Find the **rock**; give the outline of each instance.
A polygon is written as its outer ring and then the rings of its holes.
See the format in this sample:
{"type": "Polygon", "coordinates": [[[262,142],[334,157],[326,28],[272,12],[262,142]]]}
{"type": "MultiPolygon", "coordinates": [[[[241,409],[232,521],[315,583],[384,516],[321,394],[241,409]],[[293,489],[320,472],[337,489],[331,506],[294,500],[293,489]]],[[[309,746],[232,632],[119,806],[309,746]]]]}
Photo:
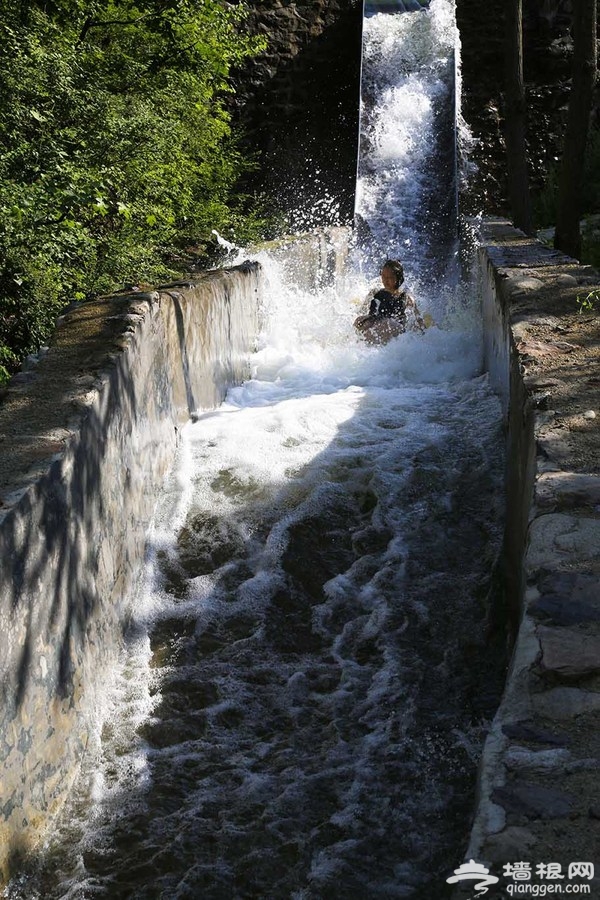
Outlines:
{"type": "Polygon", "coordinates": [[[535,845],[536,839],[530,830],[523,827],[509,826],[497,834],[490,836],[486,841],[484,851],[485,858],[491,862],[505,863],[507,860],[520,859],[535,845]]]}
{"type": "Polygon", "coordinates": [[[524,383],[527,389],[533,392],[540,391],[555,387],[559,387],[561,385],[561,381],[556,378],[546,376],[542,374],[540,375],[528,375],[523,378],[524,383]]]}
{"type": "Polygon", "coordinates": [[[505,755],[505,763],[508,769],[521,769],[536,770],[542,772],[554,769],[562,769],[571,758],[570,752],[564,748],[556,748],[534,751],[521,746],[513,746],[508,748],[505,755]]]}
{"type": "Polygon", "coordinates": [[[541,645],[542,655],[540,666],[543,672],[565,680],[571,680],[585,677],[600,672],[600,636],[590,635],[560,627],[555,628],[539,625],[536,630],[541,645]]]}
{"type": "Polygon", "coordinates": [[[519,342],[517,346],[519,353],[536,358],[559,355],[572,352],[577,349],[576,345],[563,341],[543,341],[531,338],[519,342]]]}
{"type": "Polygon", "coordinates": [[[548,788],[538,784],[521,781],[515,781],[503,787],[495,788],[492,794],[493,801],[501,805],[507,813],[532,819],[551,819],[560,818],[570,815],[573,809],[574,799],[572,795],[554,788],[548,788]]]}
{"type": "Polygon", "coordinates": [[[600,608],[571,598],[567,596],[549,595],[544,595],[528,607],[529,614],[539,619],[545,619],[559,626],[568,626],[588,622],[600,621],[600,608]]]}
{"type": "Polygon", "coordinates": [[[574,572],[544,571],[539,578],[538,587],[540,595],[552,594],[569,595],[574,601],[578,601],[593,605],[597,605],[600,609],[600,599],[599,580],[597,576],[574,572]]]}
{"type": "Polygon", "coordinates": [[[552,328],[554,331],[560,326],[561,320],[557,316],[547,315],[536,315],[532,316],[530,312],[527,319],[532,326],[552,328]]]}
{"type": "Polygon", "coordinates": [[[555,280],[557,285],[564,287],[575,287],[579,284],[577,278],[571,275],[565,274],[559,274],[555,280]]]}
{"type": "Polygon", "coordinates": [[[515,292],[522,292],[537,291],[543,288],[544,284],[540,279],[530,276],[521,276],[511,280],[511,286],[515,292]]]}
{"type": "Polygon", "coordinates": [[[561,510],[577,506],[595,506],[600,503],[600,477],[592,475],[569,472],[548,472],[541,474],[536,483],[536,500],[540,506],[547,507],[552,506],[561,510]]]}
{"type": "Polygon", "coordinates": [[[597,559],[600,545],[600,520],[565,515],[556,513],[541,516],[534,520],[530,528],[530,539],[526,562],[528,573],[543,568],[557,568],[562,564],[568,564],[571,568],[579,562],[597,559]]]}
{"type": "Polygon", "coordinates": [[[548,460],[557,465],[568,465],[572,457],[572,451],[564,431],[559,430],[549,431],[537,436],[537,445],[539,453],[548,460]]]}
{"type": "Polygon", "coordinates": [[[557,687],[544,692],[533,695],[532,702],[536,712],[541,715],[550,719],[567,720],[579,715],[600,711],[600,693],[584,690],[574,687],[557,687]]]}
{"type": "Polygon", "coordinates": [[[591,757],[586,758],[576,759],[567,763],[564,768],[565,773],[570,774],[582,771],[597,771],[600,767],[600,759],[591,757]]]}
{"type": "Polygon", "coordinates": [[[568,743],[568,737],[556,735],[549,731],[537,727],[532,723],[525,721],[508,723],[502,726],[503,733],[512,740],[519,740],[534,743],[544,744],[557,747],[561,747],[568,743]]]}
{"type": "Polygon", "coordinates": [[[35,371],[27,371],[25,372],[20,372],[12,376],[10,380],[10,385],[21,385],[28,384],[34,380],[35,376],[35,371]]]}
{"type": "Polygon", "coordinates": [[[540,434],[545,427],[553,425],[558,414],[556,410],[548,409],[548,405],[551,398],[549,394],[545,393],[532,395],[532,402],[536,409],[535,418],[535,424],[536,432],[540,434]]]}

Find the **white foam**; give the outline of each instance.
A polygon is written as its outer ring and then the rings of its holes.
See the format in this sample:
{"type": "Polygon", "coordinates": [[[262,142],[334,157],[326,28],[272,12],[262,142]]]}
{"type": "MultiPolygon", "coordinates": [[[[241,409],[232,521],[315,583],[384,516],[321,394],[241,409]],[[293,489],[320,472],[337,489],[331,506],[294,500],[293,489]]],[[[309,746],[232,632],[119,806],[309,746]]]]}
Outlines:
{"type": "MultiPolygon", "coordinates": [[[[412,746],[396,785],[387,780],[412,725],[417,704],[405,666],[403,639],[431,626],[430,599],[445,590],[445,572],[427,571],[468,464],[475,475],[489,467],[499,478],[498,441],[499,405],[481,372],[481,326],[478,297],[467,288],[442,285],[422,289],[418,270],[407,271],[408,286],[437,323],[423,334],[409,332],[380,347],[366,346],[351,324],[377,281],[371,261],[358,261],[337,283],[315,294],[286,282],[280,266],[266,253],[258,255],[267,276],[263,329],[252,361],[253,378],[230,390],[223,406],[204,413],[184,429],[178,465],[158,503],[143,585],[136,600],[127,652],[104,696],[104,734],[91,770],[90,811],[81,815],[83,835],[61,897],[96,888],[82,863],[87,846],[110,854],[111,826],[134,802],[143,807],[143,787],[151,788],[152,767],[158,763],[176,779],[195,767],[203,774],[187,783],[180,806],[148,823],[149,859],[190,833],[195,852],[185,865],[234,866],[237,860],[213,863],[203,855],[206,832],[227,844],[228,832],[252,844],[253,830],[310,841],[324,825],[341,829],[340,837],[313,854],[304,880],[288,896],[326,895],[368,845],[389,841],[396,875],[369,873],[369,886],[386,896],[406,896],[426,877],[427,855],[418,845],[419,809],[439,811],[446,773],[439,747],[412,746]],[[337,504],[341,509],[339,529],[363,549],[330,574],[307,616],[314,633],[327,645],[323,656],[279,653],[266,638],[271,602],[286,582],[285,556],[295,526],[307,528],[337,504]],[[184,732],[180,740],[152,746],[137,733],[141,724],[152,722],[170,677],[207,683],[216,689],[203,708],[210,731],[184,732]],[[189,663],[180,663],[174,650],[161,662],[151,654],[149,632],[171,618],[193,628],[195,638],[234,621],[229,643],[202,655],[200,640],[189,663]],[[195,524],[231,550],[230,556],[204,571],[183,572],[180,557],[183,532],[193,541],[195,524]],[[307,798],[318,796],[324,778],[336,798],[336,810],[315,824],[307,798]],[[392,847],[415,828],[415,859],[399,864],[392,847]],[[407,587],[407,559],[412,553],[422,574],[417,588],[407,587]],[[413,799],[402,780],[428,779],[424,789],[413,799]],[[176,569],[183,585],[178,593],[169,582],[168,567],[176,569]],[[331,684],[327,689],[312,686],[322,671],[331,684]],[[359,512],[344,524],[344,502],[359,512]],[[260,822],[246,813],[255,803],[260,805],[260,822]],[[229,584],[237,566],[245,567],[243,578],[229,584]],[[220,722],[239,715],[239,728],[220,722]],[[274,727],[261,733],[261,724],[274,720],[274,727]],[[361,651],[373,643],[373,659],[361,651]]],[[[451,0],[433,0],[427,14],[370,17],[365,23],[367,50],[379,67],[381,105],[374,115],[372,171],[360,184],[360,208],[381,235],[402,231],[408,249],[417,241],[411,223],[423,184],[413,173],[414,156],[426,153],[431,139],[430,109],[436,86],[409,71],[451,54],[456,38],[451,0]]],[[[261,850],[252,847],[242,864],[251,869],[261,850]]]]}
{"type": "MultiPolygon", "coordinates": [[[[355,211],[366,224],[380,253],[402,259],[415,285],[422,279],[427,280],[427,255],[428,233],[436,216],[428,186],[437,178],[441,188],[447,179],[446,189],[452,190],[452,174],[443,177],[437,161],[439,118],[436,107],[446,107],[453,103],[455,49],[459,43],[453,0],[433,0],[428,9],[415,15],[390,15],[384,13],[368,17],[364,22],[363,49],[361,129],[361,142],[355,211]]],[[[381,260],[375,258],[365,261],[371,272],[376,271],[381,260]]]]}

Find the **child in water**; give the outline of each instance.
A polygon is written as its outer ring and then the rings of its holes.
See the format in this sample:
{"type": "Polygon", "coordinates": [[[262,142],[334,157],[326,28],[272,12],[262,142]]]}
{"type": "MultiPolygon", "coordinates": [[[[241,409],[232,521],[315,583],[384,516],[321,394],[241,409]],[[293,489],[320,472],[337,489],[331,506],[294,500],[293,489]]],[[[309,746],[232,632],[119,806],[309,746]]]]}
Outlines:
{"type": "Polygon", "coordinates": [[[425,331],[425,324],[417,308],[414,298],[404,287],[404,270],[400,261],[388,259],[381,268],[381,277],[383,288],[376,292],[371,299],[369,313],[358,317],[353,324],[355,328],[368,344],[386,343],[393,337],[405,332],[407,327],[407,310],[414,322],[411,326],[413,330],[425,331]]]}

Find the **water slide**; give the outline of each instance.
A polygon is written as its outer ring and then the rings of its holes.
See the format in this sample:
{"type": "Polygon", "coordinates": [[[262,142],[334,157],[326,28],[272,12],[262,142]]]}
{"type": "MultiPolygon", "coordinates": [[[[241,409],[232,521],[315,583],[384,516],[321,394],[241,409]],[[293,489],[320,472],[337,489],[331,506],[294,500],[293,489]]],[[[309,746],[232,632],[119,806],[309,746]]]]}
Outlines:
{"type": "Polygon", "coordinates": [[[400,258],[416,280],[429,286],[447,277],[456,259],[458,211],[457,135],[456,131],[457,81],[456,73],[457,35],[452,4],[364,1],[364,10],[360,110],[360,129],[355,210],[355,223],[362,254],[371,259],[374,268],[386,257],[400,258]]]}
{"type": "Polygon", "coordinates": [[[158,501],[146,567],[136,596],[119,666],[105,685],[96,730],[70,803],[34,867],[8,889],[9,900],[65,900],[69,898],[295,898],[299,900],[447,897],[446,879],[462,858],[480,747],[493,700],[483,598],[491,591],[490,573],[501,543],[502,447],[500,405],[481,371],[481,326],[477,296],[466,294],[458,302],[443,275],[452,256],[456,214],[447,215],[455,183],[445,155],[453,129],[456,30],[453,0],[433,0],[427,9],[389,12],[387,3],[365,8],[361,143],[357,209],[365,232],[347,273],[316,293],[289,279],[269,252],[260,255],[268,281],[252,379],[230,391],[222,407],[202,412],[184,430],[178,464],[158,501]],[[409,283],[424,311],[432,308],[437,324],[424,334],[408,332],[380,347],[367,347],[351,327],[384,254],[403,257],[409,283]]]}

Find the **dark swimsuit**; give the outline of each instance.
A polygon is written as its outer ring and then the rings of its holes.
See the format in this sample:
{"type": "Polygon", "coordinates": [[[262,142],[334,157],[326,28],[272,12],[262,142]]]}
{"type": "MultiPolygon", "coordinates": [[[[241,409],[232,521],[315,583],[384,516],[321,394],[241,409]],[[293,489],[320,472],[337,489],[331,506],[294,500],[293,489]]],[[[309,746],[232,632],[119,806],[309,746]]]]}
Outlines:
{"type": "Polygon", "coordinates": [[[372,298],[369,311],[369,315],[377,318],[393,318],[399,320],[403,327],[406,327],[406,301],[404,292],[396,295],[382,289],[377,292],[372,298]]]}

